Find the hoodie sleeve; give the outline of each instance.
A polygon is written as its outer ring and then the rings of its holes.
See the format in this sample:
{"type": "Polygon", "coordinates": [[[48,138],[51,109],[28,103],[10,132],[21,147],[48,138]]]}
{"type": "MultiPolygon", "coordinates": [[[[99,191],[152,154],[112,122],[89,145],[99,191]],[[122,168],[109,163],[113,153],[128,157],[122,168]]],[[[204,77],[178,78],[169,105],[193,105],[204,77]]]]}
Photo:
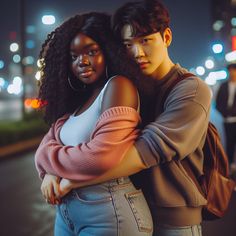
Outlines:
{"type": "Polygon", "coordinates": [[[135,146],[138,151],[141,158],[147,167],[158,165],[162,163],[169,162],[174,159],[178,159],[180,160],[196,150],[202,140],[205,136],[207,130],[209,119],[209,114],[211,99],[211,92],[207,85],[202,81],[196,77],[197,78],[190,78],[180,82],[178,84],[170,93],[164,105],[164,112],[156,118],[156,120],[145,127],[135,144],[135,146]]]}
{"type": "Polygon", "coordinates": [[[106,110],[100,117],[92,134],[89,142],[80,144],[76,146],[63,146],[59,139],[59,132],[63,122],[57,122],[54,127],[55,138],[53,138],[46,142],[45,141],[41,143],[35,155],[35,163],[40,176],[42,177],[45,172],[65,178],[73,180],[84,181],[91,180],[104,173],[113,167],[119,164],[127,151],[137,137],[139,131],[137,127],[140,121],[140,117],[136,110],[130,107],[113,107],[106,110]]]}

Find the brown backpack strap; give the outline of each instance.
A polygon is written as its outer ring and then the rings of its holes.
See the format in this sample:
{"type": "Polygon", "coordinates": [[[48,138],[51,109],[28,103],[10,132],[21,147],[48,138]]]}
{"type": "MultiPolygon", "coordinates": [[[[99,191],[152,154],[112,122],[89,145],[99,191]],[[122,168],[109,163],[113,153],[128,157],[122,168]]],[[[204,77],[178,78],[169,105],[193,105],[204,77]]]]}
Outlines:
{"type": "Polygon", "coordinates": [[[194,77],[197,76],[191,73],[186,73],[182,75],[180,75],[174,80],[172,82],[165,92],[161,99],[161,103],[160,101],[161,107],[161,112],[163,112],[164,108],[164,104],[168,96],[174,87],[181,81],[186,79],[190,77],[194,77]]]}

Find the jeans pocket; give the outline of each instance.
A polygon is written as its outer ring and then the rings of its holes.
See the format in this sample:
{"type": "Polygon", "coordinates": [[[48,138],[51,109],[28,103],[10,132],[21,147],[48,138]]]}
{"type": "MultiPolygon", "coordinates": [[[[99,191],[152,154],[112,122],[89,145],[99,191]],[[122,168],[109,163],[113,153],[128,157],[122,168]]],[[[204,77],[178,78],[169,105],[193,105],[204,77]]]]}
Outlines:
{"type": "Polygon", "coordinates": [[[79,190],[74,190],[74,194],[75,198],[81,202],[81,203],[90,204],[98,204],[110,202],[112,201],[112,198],[110,192],[101,190],[101,189],[96,188],[94,189],[90,189],[85,191],[83,190],[77,189],[79,190]]]}
{"type": "Polygon", "coordinates": [[[151,214],[145,198],[142,192],[142,190],[135,190],[135,191],[128,193],[125,194],[125,196],[133,213],[138,226],[139,231],[141,232],[145,232],[149,233],[153,231],[153,223],[151,214]]]}

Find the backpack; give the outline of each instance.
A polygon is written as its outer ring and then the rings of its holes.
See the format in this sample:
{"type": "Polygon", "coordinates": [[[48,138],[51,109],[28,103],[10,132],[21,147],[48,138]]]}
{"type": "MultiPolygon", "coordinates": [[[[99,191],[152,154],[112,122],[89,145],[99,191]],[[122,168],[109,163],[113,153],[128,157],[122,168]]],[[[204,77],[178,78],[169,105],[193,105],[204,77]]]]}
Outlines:
{"type": "MultiPolygon", "coordinates": [[[[225,152],[222,144],[220,138],[219,134],[215,126],[209,121],[206,137],[203,149],[204,157],[203,167],[203,171],[204,175],[199,177],[196,176],[185,158],[182,162],[184,168],[199,190],[207,200],[207,204],[203,207],[202,216],[203,220],[212,220],[221,218],[225,213],[228,207],[229,202],[233,191],[235,186],[235,182],[229,177],[229,167],[228,158],[225,152]]],[[[190,77],[196,76],[190,73],[186,73],[181,76],[177,77],[169,86],[167,90],[160,100],[161,108],[162,113],[164,104],[166,99],[171,91],[177,84],[179,82],[190,77]]]]}

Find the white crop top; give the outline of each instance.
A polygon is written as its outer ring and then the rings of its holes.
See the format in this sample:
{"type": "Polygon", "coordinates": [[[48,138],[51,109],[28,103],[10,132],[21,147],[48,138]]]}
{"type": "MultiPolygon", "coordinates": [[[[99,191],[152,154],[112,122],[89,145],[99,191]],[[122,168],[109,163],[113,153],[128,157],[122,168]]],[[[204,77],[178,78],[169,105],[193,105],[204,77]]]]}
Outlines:
{"type": "Polygon", "coordinates": [[[109,82],[113,77],[107,81],[107,82],[97,97],[94,101],[84,112],[80,114],[75,116],[75,112],[71,115],[69,117],[65,123],[63,125],[60,131],[60,139],[63,144],[67,146],[75,146],[83,142],[85,142],[89,141],[90,137],[91,134],[95,127],[97,121],[101,114],[101,106],[104,92],[106,87],[109,82]]]}

